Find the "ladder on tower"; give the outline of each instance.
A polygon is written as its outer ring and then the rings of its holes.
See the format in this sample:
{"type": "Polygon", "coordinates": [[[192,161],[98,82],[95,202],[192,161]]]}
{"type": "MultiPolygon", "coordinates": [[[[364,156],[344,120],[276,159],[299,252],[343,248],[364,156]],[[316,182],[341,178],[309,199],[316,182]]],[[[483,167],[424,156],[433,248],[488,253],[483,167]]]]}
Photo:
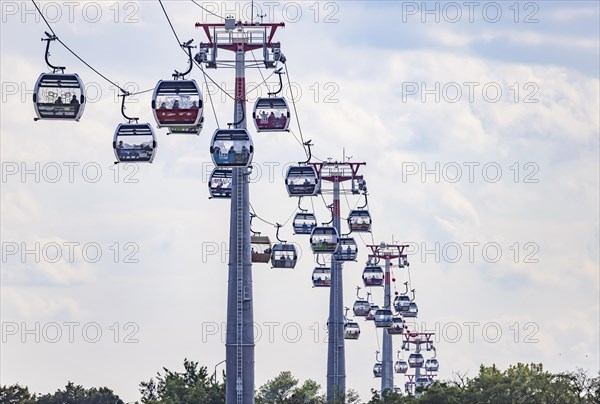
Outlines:
{"type": "Polygon", "coordinates": [[[243,247],[244,243],[244,237],[243,192],[244,188],[243,183],[243,168],[234,168],[233,171],[235,179],[232,185],[235,186],[236,205],[235,209],[236,219],[236,284],[237,287],[236,306],[237,317],[236,322],[236,382],[237,404],[243,404],[243,317],[244,287],[244,269],[243,265],[244,261],[243,247]]]}

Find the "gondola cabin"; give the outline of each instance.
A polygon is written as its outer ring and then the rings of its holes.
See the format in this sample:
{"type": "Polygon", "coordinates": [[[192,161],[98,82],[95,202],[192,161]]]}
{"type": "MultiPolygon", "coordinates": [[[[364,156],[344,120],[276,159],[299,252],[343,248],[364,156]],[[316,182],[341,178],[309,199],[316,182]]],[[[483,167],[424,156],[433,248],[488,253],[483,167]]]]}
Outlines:
{"type": "Polygon", "coordinates": [[[156,154],[157,144],[155,133],[152,127],[148,124],[119,124],[115,131],[113,142],[113,148],[118,162],[132,163],[145,162],[151,163],[154,159],[156,154]]]}
{"type": "Polygon", "coordinates": [[[344,325],[344,339],[352,340],[356,340],[359,338],[360,334],[360,327],[358,323],[351,321],[346,321],[344,325]]]}
{"type": "Polygon", "coordinates": [[[381,267],[369,265],[364,268],[362,276],[365,287],[379,287],[383,286],[384,282],[384,273],[381,267]]]}
{"type": "Polygon", "coordinates": [[[374,320],[375,326],[379,328],[386,328],[390,327],[393,323],[393,314],[391,310],[387,309],[378,309],[375,313],[374,320]]]}
{"type": "Polygon", "coordinates": [[[315,227],[311,234],[310,241],[312,250],[314,254],[331,254],[335,252],[338,247],[338,233],[335,227],[315,227]]]}
{"type": "Polygon", "coordinates": [[[210,198],[231,198],[232,186],[232,170],[225,168],[214,168],[210,176],[209,182],[209,186],[210,198]]]}
{"type": "Polygon", "coordinates": [[[393,322],[387,329],[388,334],[393,335],[399,335],[403,334],[405,325],[402,317],[397,316],[393,318],[393,322]]]}
{"type": "Polygon", "coordinates": [[[274,132],[287,131],[290,123],[290,111],[286,100],[282,97],[269,97],[267,98],[258,98],[254,106],[253,119],[258,132],[274,132]]]}
{"type": "Polygon", "coordinates": [[[410,305],[410,299],[408,295],[399,295],[394,298],[394,307],[397,312],[402,313],[409,311],[410,305]]]}
{"type": "Polygon", "coordinates": [[[317,225],[317,221],[315,215],[312,213],[299,212],[294,216],[293,222],[294,234],[305,235],[311,235],[312,231],[317,225]]]}
{"type": "Polygon", "coordinates": [[[372,222],[370,214],[367,210],[356,209],[351,211],[349,215],[347,220],[350,232],[370,232],[372,222]]]}
{"type": "Polygon", "coordinates": [[[313,271],[312,275],[312,279],[313,287],[331,287],[331,268],[327,267],[316,267],[313,271]]]}
{"type": "Polygon", "coordinates": [[[357,256],[357,246],[356,242],[354,238],[346,237],[339,237],[339,243],[338,248],[334,254],[335,260],[340,261],[355,261],[357,256]]]}
{"type": "Polygon", "coordinates": [[[408,371],[409,367],[407,362],[403,360],[399,360],[395,362],[394,369],[397,374],[398,373],[404,374],[405,373],[408,371]]]}
{"type": "Polygon", "coordinates": [[[217,129],[213,136],[211,144],[210,151],[214,164],[219,167],[246,167],[250,165],[253,155],[253,144],[250,136],[247,130],[242,128],[236,128],[232,129],[217,129]]]}
{"type": "Polygon", "coordinates": [[[160,80],[155,88],[152,101],[152,108],[157,124],[159,128],[166,127],[171,128],[180,127],[192,128],[197,129],[203,117],[203,101],[201,92],[199,87],[195,80],[160,80]]]}
{"type": "Polygon", "coordinates": [[[353,308],[353,312],[355,316],[360,317],[367,317],[371,309],[371,307],[370,303],[366,300],[359,299],[354,302],[353,308]]]}
{"type": "Polygon", "coordinates": [[[83,113],[86,101],[83,83],[77,74],[68,74],[42,73],[35,84],[33,98],[34,106],[37,116],[36,120],[69,120],[78,121],[83,113]]]}
{"type": "Polygon", "coordinates": [[[423,367],[424,362],[424,358],[422,354],[418,353],[411,353],[408,359],[408,363],[410,368],[419,368],[423,367]]]}
{"type": "Polygon", "coordinates": [[[439,364],[438,360],[434,358],[430,358],[425,361],[425,369],[428,371],[435,372],[439,370],[439,364]]]}
{"type": "Polygon", "coordinates": [[[313,196],[317,194],[319,190],[319,180],[316,171],[313,166],[307,165],[300,165],[298,166],[290,166],[287,171],[285,182],[288,193],[292,197],[313,196]]]}
{"type": "Polygon", "coordinates": [[[286,268],[293,269],[295,266],[298,258],[296,249],[294,245],[285,243],[280,243],[274,245],[272,249],[271,258],[271,264],[273,268],[286,268]]]}
{"type": "Polygon", "coordinates": [[[375,313],[379,310],[379,306],[377,305],[371,304],[369,313],[368,314],[365,318],[366,321],[373,321],[375,318],[375,313]]]}
{"type": "Polygon", "coordinates": [[[418,311],[418,307],[416,303],[414,302],[410,302],[409,309],[410,310],[402,312],[403,316],[407,318],[412,318],[417,317],[418,311]]]}
{"type": "Polygon", "coordinates": [[[375,378],[381,378],[382,376],[382,372],[383,368],[382,363],[378,362],[374,365],[373,370],[373,374],[375,378]]]}
{"type": "Polygon", "coordinates": [[[427,389],[433,382],[431,378],[426,376],[422,376],[422,377],[417,378],[415,382],[415,386],[416,388],[427,389]]]}
{"type": "Polygon", "coordinates": [[[264,236],[256,236],[252,235],[251,238],[251,259],[253,263],[267,263],[271,260],[271,256],[272,252],[271,243],[268,237],[264,236]]]}

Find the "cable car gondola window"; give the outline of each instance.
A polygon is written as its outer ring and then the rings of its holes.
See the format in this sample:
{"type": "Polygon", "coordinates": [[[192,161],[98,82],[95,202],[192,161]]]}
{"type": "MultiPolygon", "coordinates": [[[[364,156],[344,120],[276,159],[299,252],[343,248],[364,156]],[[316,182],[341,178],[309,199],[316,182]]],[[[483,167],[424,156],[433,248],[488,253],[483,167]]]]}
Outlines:
{"type": "Polygon", "coordinates": [[[313,287],[331,287],[331,269],[328,267],[318,267],[313,270],[312,279],[313,287]]]}
{"type": "Polygon", "coordinates": [[[398,373],[405,373],[408,371],[409,367],[406,361],[402,360],[399,360],[395,363],[394,368],[395,372],[398,373]]]}
{"type": "Polygon", "coordinates": [[[372,224],[370,213],[366,210],[352,210],[349,215],[348,220],[348,225],[351,232],[369,232],[371,228],[371,222],[372,224]]]}
{"type": "Polygon", "coordinates": [[[383,286],[384,280],[384,273],[381,267],[375,266],[366,266],[363,272],[363,280],[365,286],[373,286],[378,287],[383,286]]]}
{"type": "Polygon", "coordinates": [[[315,227],[311,234],[310,240],[311,246],[313,253],[318,254],[330,254],[335,252],[338,247],[338,234],[336,228],[332,227],[315,227]]]}
{"type": "Polygon", "coordinates": [[[417,317],[418,312],[418,308],[416,303],[414,302],[410,302],[408,311],[403,311],[403,316],[408,318],[412,318],[417,317]]]}
{"type": "Polygon", "coordinates": [[[247,130],[242,128],[234,129],[217,129],[213,136],[211,144],[210,151],[214,164],[219,167],[245,167],[251,164],[253,153],[253,143],[247,130]]]}
{"type": "Polygon", "coordinates": [[[258,98],[255,104],[253,115],[256,128],[258,132],[280,131],[287,131],[290,123],[290,111],[286,100],[282,97],[270,97],[266,98],[258,98]]]}
{"type": "Polygon", "coordinates": [[[232,186],[232,169],[215,168],[212,172],[210,177],[209,184],[209,190],[211,198],[231,198],[232,186]]]}
{"type": "Polygon", "coordinates": [[[315,168],[309,165],[302,165],[300,166],[292,166],[288,168],[285,181],[288,193],[290,197],[301,196],[313,196],[317,194],[319,190],[318,178],[315,168]]]}
{"type": "Polygon", "coordinates": [[[381,378],[382,376],[382,368],[383,370],[382,363],[376,363],[373,368],[373,374],[375,378],[381,378]]]}
{"type": "Polygon", "coordinates": [[[368,314],[364,320],[371,321],[375,319],[375,313],[379,310],[379,306],[372,304],[371,305],[370,310],[368,314]]]}
{"type": "Polygon", "coordinates": [[[195,80],[160,80],[155,88],[152,103],[152,108],[158,127],[190,127],[196,129],[200,123],[203,117],[203,101],[201,92],[195,80]]]}
{"type": "Polygon", "coordinates": [[[351,321],[347,321],[344,325],[344,337],[345,339],[354,340],[358,339],[360,335],[360,327],[358,323],[351,321]]]}
{"type": "Polygon", "coordinates": [[[113,142],[113,146],[118,162],[146,162],[151,163],[154,159],[156,153],[157,145],[155,134],[153,128],[148,124],[119,124],[115,131],[113,142]]]}
{"type": "Polygon", "coordinates": [[[346,237],[341,237],[339,240],[339,246],[337,250],[334,255],[334,258],[339,261],[352,261],[356,260],[357,252],[357,245],[354,238],[346,237]]]}
{"type": "Polygon", "coordinates": [[[83,113],[86,101],[83,83],[77,74],[42,73],[35,84],[33,97],[34,105],[38,119],[59,120],[73,120],[78,121],[83,113]]]}
{"type": "Polygon", "coordinates": [[[271,247],[271,243],[268,237],[264,236],[256,236],[252,235],[251,238],[251,258],[253,263],[269,263],[271,256],[272,251],[271,247]]]}
{"type": "Polygon", "coordinates": [[[402,317],[393,317],[393,322],[387,329],[388,334],[393,335],[398,335],[403,334],[404,328],[404,321],[402,317]]]}
{"type": "Polygon", "coordinates": [[[408,360],[409,367],[414,368],[420,368],[423,366],[424,362],[424,358],[422,354],[418,353],[411,353],[408,360]]]}
{"type": "Polygon", "coordinates": [[[410,300],[409,296],[405,295],[399,295],[395,297],[394,302],[394,307],[397,312],[401,312],[403,313],[409,311],[410,305],[410,300]]]}
{"type": "Polygon", "coordinates": [[[432,372],[440,370],[439,369],[439,363],[437,359],[433,358],[429,359],[427,359],[425,363],[425,367],[427,371],[432,371],[432,372]]]}
{"type": "Polygon", "coordinates": [[[304,235],[311,235],[312,231],[317,225],[317,221],[315,215],[312,213],[303,213],[301,212],[296,214],[293,221],[294,233],[304,235]]]}
{"type": "Polygon", "coordinates": [[[393,314],[391,310],[385,309],[380,309],[375,312],[374,320],[376,327],[382,328],[386,328],[391,326],[393,323],[393,314]]]}
{"type": "Polygon", "coordinates": [[[370,303],[366,300],[362,300],[358,299],[360,300],[356,300],[353,306],[353,312],[355,316],[360,317],[367,317],[371,309],[371,307],[370,303]]]}
{"type": "Polygon", "coordinates": [[[272,249],[271,258],[271,264],[273,268],[294,268],[296,264],[297,260],[297,254],[295,246],[291,244],[280,243],[274,245],[272,249]]]}

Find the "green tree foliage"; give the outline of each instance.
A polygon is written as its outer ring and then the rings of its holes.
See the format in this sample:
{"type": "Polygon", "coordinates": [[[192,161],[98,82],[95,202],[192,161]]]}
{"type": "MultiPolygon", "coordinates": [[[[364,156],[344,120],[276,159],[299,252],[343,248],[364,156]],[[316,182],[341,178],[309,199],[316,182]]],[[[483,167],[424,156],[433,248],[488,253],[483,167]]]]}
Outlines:
{"type": "Polygon", "coordinates": [[[27,387],[23,387],[18,384],[8,386],[0,386],[0,403],[7,404],[27,404],[35,402],[29,391],[27,387]]]}
{"type": "Polygon", "coordinates": [[[47,394],[39,397],[33,402],[43,404],[125,404],[122,400],[109,389],[105,387],[86,389],[80,385],[76,385],[72,382],[68,382],[64,390],[58,390],[52,394],[47,394]]]}
{"type": "Polygon", "coordinates": [[[319,394],[321,387],[315,382],[311,380],[307,380],[300,386],[298,386],[298,380],[293,377],[290,371],[284,371],[272,380],[267,381],[264,385],[260,387],[256,395],[256,404],[320,404],[326,402],[325,397],[319,394]]]}
{"type": "Polygon", "coordinates": [[[209,376],[206,367],[198,367],[198,363],[184,359],[184,373],[173,372],[163,367],[164,375],[157,373],[156,380],[152,379],[149,382],[140,382],[140,392],[142,395],[141,403],[148,404],[190,404],[194,403],[211,404],[225,404],[225,383],[220,383],[209,376]]]}
{"type": "Polygon", "coordinates": [[[519,363],[502,372],[494,365],[487,367],[482,365],[476,378],[466,380],[459,377],[459,381],[449,382],[436,382],[428,389],[422,392],[416,397],[387,392],[381,396],[378,391],[373,391],[373,395],[369,404],[381,403],[390,404],[426,403],[431,404],[479,404],[483,403],[498,404],[537,404],[541,403],[550,404],[582,403],[583,404],[600,403],[600,375],[591,378],[585,371],[579,369],[575,372],[553,374],[544,370],[542,364],[523,364],[519,363]]]}

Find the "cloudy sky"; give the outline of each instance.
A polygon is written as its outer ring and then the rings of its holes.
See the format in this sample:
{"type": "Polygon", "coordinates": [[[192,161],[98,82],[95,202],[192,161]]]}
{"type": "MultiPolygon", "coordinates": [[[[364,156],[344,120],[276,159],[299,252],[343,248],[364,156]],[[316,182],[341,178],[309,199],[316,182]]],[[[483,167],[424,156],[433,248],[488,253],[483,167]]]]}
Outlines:
{"type": "MultiPolygon", "coordinates": [[[[440,378],[452,378],[456,371],[473,377],[481,363],[503,367],[519,362],[541,362],[550,370],[599,369],[599,7],[596,1],[482,2],[306,2],[256,2],[266,22],[286,21],[277,37],[287,58],[290,83],[285,95],[295,96],[303,137],[313,140],[316,157],[340,159],[345,155],[368,163],[362,171],[368,184],[374,235],[359,238],[360,258],[344,267],[345,305],[351,306],[366,257],[364,243],[390,241],[409,243],[411,271],[395,272],[398,288],[410,278],[420,309],[416,327],[436,331],[440,378]]],[[[165,130],[158,130],[159,151],[153,165],[113,166],[112,136],[122,119],[117,90],[58,44],[52,44],[51,61],[79,74],[86,85],[89,102],[80,123],[35,121],[31,94],[38,74],[45,72],[43,35],[48,30],[30,2],[2,1],[1,38],[2,271],[1,276],[2,353],[0,384],[25,383],[34,392],[51,392],[71,381],[87,386],[109,386],[127,402],[139,399],[138,385],[164,367],[180,370],[185,357],[196,361],[212,370],[225,357],[224,332],[229,202],[208,199],[207,178],[211,170],[209,143],[214,129],[231,121],[232,103],[217,87],[205,85],[206,125],[200,137],[167,137],[165,130]],[[216,120],[207,94],[212,94],[216,120]]],[[[286,164],[303,159],[296,119],[291,134],[253,134],[255,149],[251,204],[265,221],[284,223],[283,237],[300,245],[301,259],[294,271],[276,271],[263,264],[254,266],[254,315],[256,323],[256,387],[285,369],[301,379],[312,378],[325,386],[327,290],[311,288],[310,275],[315,263],[306,238],[292,235],[290,220],[298,202],[288,197],[282,180],[286,164]]],[[[133,92],[147,90],[187,65],[157,1],[41,2],[39,3],[60,39],[104,76],[133,92]]],[[[347,342],[347,384],[366,399],[380,383],[370,373],[382,334],[361,321],[361,339],[347,342]]],[[[164,2],[180,39],[206,40],[193,24],[219,20],[189,1],[164,2]]],[[[249,2],[201,2],[214,13],[250,19],[249,2]]],[[[153,123],[149,92],[131,98],[126,112],[153,123]]],[[[233,91],[233,70],[223,69],[207,73],[228,92],[233,91]]],[[[254,229],[274,238],[274,227],[256,220],[254,229]]],[[[322,199],[311,201],[318,216],[328,221],[322,199]]],[[[350,195],[342,200],[343,214],[361,201],[350,195]]],[[[259,71],[248,71],[249,90],[262,81],[259,71]]],[[[264,84],[247,95],[250,100],[268,92],[264,84]]],[[[202,73],[196,67],[191,76],[204,84],[202,73]]],[[[382,290],[373,290],[375,301],[382,303],[382,290]]]]}

